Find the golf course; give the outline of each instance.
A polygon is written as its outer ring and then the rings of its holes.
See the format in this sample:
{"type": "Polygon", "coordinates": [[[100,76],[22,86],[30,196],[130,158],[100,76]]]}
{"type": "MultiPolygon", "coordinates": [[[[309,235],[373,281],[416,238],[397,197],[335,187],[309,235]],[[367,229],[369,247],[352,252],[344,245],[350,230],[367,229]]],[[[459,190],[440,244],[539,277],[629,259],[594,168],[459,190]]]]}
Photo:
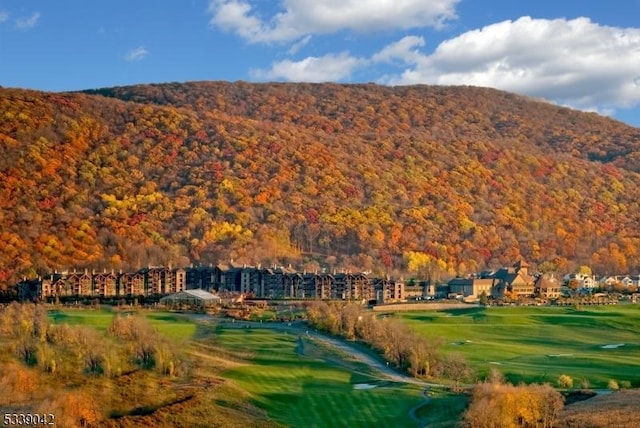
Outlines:
{"type": "Polygon", "coordinates": [[[256,328],[246,329],[221,328],[219,332],[218,343],[237,354],[250,355],[251,364],[241,365],[225,372],[224,376],[235,381],[244,389],[250,392],[254,404],[266,410],[270,417],[288,426],[303,427],[334,427],[376,426],[415,427],[415,423],[409,416],[409,409],[422,402],[420,386],[386,381],[367,366],[346,356],[340,356],[316,343],[286,332],[256,328]]]}
{"type": "MultiPolygon", "coordinates": [[[[214,405],[244,409],[258,418],[287,426],[324,427],[381,427],[385,426],[414,427],[425,418],[410,415],[413,408],[419,409],[425,401],[422,385],[391,380],[372,367],[349,354],[304,334],[304,330],[289,329],[279,323],[257,325],[248,323],[234,323],[197,315],[134,310],[136,317],[142,317],[161,334],[180,344],[190,358],[194,379],[190,383],[200,383],[199,376],[225,379],[221,385],[235,396],[216,400],[214,405]]],[[[105,333],[113,321],[115,314],[108,310],[62,310],[49,310],[49,319],[52,324],[89,327],[105,333]]]]}
{"type": "MultiPolygon", "coordinates": [[[[150,400],[146,407],[128,410],[124,400],[111,415],[136,424],[151,420],[193,421],[205,412],[217,415],[219,421],[243,421],[246,426],[375,427],[456,426],[469,398],[449,393],[445,388],[429,387],[385,372],[385,368],[358,354],[366,351],[366,347],[350,345],[348,341],[341,341],[345,346],[334,346],[337,340],[306,330],[304,324],[289,326],[285,323],[235,322],[203,315],[134,310],[131,316],[142,317],[159,333],[178,345],[187,357],[188,375],[165,380],[151,373],[145,374],[140,382],[163,382],[172,400],[150,400]]],[[[398,318],[420,334],[442,340],[442,353],[456,352],[464,355],[474,370],[476,379],[483,379],[492,367],[497,368],[512,383],[548,382],[556,386],[560,375],[569,375],[574,381],[574,388],[606,389],[613,379],[623,388],[640,386],[640,306],[633,304],[577,308],[570,307],[471,307],[467,309],[409,312],[378,315],[398,318]]],[[[112,310],[54,309],[47,311],[50,324],[89,327],[106,334],[116,315],[112,310]]],[[[127,385],[125,391],[134,391],[130,376],[143,376],[143,371],[109,380],[114,385],[127,385]]],[[[94,378],[93,383],[107,382],[94,378]]]]}
{"type": "Polygon", "coordinates": [[[417,332],[432,337],[441,337],[444,341],[443,352],[459,352],[465,356],[481,378],[488,373],[491,367],[497,368],[513,383],[549,382],[555,385],[560,375],[565,374],[573,378],[575,388],[587,385],[591,388],[606,388],[610,380],[636,387],[640,386],[640,306],[632,303],[606,306],[586,306],[579,310],[572,307],[478,307],[439,311],[406,312],[395,314],[417,332]]]}

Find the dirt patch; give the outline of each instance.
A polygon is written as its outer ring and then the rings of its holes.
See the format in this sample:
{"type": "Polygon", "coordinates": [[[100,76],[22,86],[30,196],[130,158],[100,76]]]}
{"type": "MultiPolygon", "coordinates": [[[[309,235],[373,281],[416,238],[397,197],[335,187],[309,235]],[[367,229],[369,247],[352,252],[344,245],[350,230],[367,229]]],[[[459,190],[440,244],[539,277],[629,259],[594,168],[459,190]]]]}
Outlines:
{"type": "Polygon", "coordinates": [[[557,427],[566,428],[607,427],[640,427],[640,390],[625,390],[604,395],[600,395],[565,406],[558,420],[557,427]]]}

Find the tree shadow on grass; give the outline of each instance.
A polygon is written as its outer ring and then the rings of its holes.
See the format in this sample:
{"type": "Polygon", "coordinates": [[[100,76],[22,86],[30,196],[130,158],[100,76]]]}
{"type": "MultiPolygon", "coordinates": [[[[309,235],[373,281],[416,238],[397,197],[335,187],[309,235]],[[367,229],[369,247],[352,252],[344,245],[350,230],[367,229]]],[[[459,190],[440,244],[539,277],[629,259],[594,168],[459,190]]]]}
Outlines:
{"type": "Polygon", "coordinates": [[[461,308],[444,309],[439,312],[448,314],[452,316],[466,316],[478,314],[482,314],[486,312],[486,307],[478,306],[479,307],[461,308]]]}
{"type": "Polygon", "coordinates": [[[486,312],[486,307],[471,307],[473,308],[455,309],[446,309],[441,312],[446,314],[452,317],[462,317],[460,316],[469,317],[472,319],[474,323],[481,323],[485,321],[489,318],[486,312]]]}

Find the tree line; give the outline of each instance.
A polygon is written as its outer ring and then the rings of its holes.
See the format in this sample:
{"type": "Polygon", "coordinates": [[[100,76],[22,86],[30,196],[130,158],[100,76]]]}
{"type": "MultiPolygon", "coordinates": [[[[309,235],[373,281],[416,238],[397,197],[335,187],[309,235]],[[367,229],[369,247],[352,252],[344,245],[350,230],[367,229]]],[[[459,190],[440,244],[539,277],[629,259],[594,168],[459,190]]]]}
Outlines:
{"type": "Polygon", "coordinates": [[[388,316],[378,317],[373,313],[364,311],[361,304],[349,303],[315,301],[309,303],[306,310],[309,323],[313,326],[334,335],[342,336],[350,340],[359,340],[367,344],[377,351],[391,364],[401,370],[405,371],[415,377],[426,378],[448,378],[454,382],[454,389],[458,390],[463,382],[472,378],[473,372],[463,355],[458,353],[451,353],[445,354],[441,353],[442,340],[435,338],[427,338],[413,331],[401,321],[388,316]]]}
{"type": "Polygon", "coordinates": [[[471,386],[466,382],[475,382],[474,372],[462,354],[456,353],[443,354],[441,350],[442,340],[435,338],[427,338],[413,331],[401,321],[387,316],[379,317],[373,313],[364,311],[361,305],[354,303],[345,303],[317,301],[307,304],[307,315],[309,323],[318,329],[353,340],[359,340],[367,344],[380,353],[385,359],[396,367],[418,378],[430,378],[449,379],[452,383],[452,391],[469,393],[470,399],[469,405],[462,417],[463,426],[471,428],[550,428],[554,425],[564,405],[564,397],[549,384],[513,385],[507,382],[502,374],[493,367],[486,379],[471,386]]]}
{"type": "Polygon", "coordinates": [[[461,275],[508,264],[521,257],[566,273],[584,262],[600,272],[630,272],[640,266],[640,239],[637,234],[640,205],[638,130],[610,120],[527,100],[489,89],[429,87],[385,88],[372,85],[310,85],[196,83],[142,86],[98,91],[112,98],[87,94],[56,94],[0,88],[0,289],[44,272],[89,266],[119,270],[159,264],[184,265],[230,259],[249,264],[292,264],[306,270],[346,268],[393,275],[410,273],[430,277],[461,275]]]}

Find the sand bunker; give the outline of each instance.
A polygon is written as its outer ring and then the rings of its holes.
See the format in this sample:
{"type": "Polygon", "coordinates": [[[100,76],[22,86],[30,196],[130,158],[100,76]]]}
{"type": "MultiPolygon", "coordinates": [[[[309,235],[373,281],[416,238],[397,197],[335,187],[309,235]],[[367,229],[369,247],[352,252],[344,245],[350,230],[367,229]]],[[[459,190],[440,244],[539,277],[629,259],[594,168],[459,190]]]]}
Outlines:
{"type": "Polygon", "coordinates": [[[616,349],[620,347],[625,346],[625,344],[607,344],[609,345],[604,345],[600,347],[603,349],[616,349]]]}
{"type": "Polygon", "coordinates": [[[365,384],[354,384],[354,389],[359,390],[364,390],[373,389],[377,387],[376,385],[369,384],[363,383],[365,384]]]}
{"type": "Polygon", "coordinates": [[[489,364],[498,365],[502,365],[502,364],[501,362],[497,362],[493,361],[494,362],[489,362],[489,364]]]}

